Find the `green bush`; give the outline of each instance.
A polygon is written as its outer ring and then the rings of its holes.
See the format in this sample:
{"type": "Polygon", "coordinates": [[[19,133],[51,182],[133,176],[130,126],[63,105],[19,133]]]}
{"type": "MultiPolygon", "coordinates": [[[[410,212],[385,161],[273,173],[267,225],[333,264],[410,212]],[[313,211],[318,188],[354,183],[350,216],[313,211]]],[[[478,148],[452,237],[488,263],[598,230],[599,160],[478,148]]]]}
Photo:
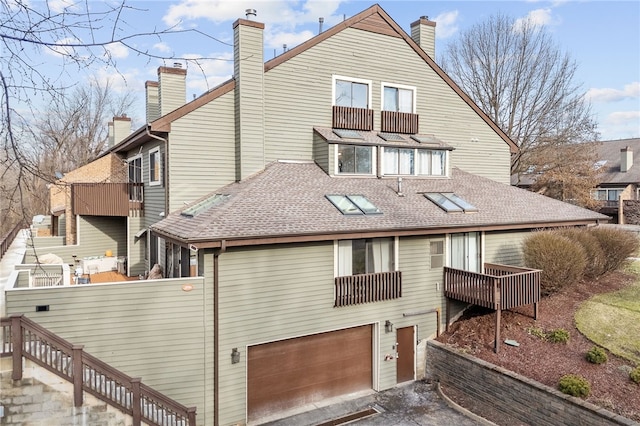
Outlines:
{"type": "Polygon", "coordinates": [[[546,336],[548,341],[552,342],[553,343],[567,343],[570,337],[569,333],[567,330],[563,329],[559,328],[561,329],[555,329],[549,332],[546,336]]]}
{"type": "Polygon", "coordinates": [[[548,295],[558,291],[565,286],[578,281],[582,278],[586,265],[586,256],[585,251],[579,244],[556,232],[546,231],[541,231],[533,233],[524,240],[523,247],[523,254],[525,265],[530,268],[542,270],[541,277],[541,295],[548,295]]]}
{"type": "Polygon", "coordinates": [[[639,244],[638,238],[632,233],[618,229],[605,227],[594,227],[590,229],[590,233],[597,238],[605,256],[604,261],[605,272],[610,272],[619,269],[627,258],[634,254],[638,250],[639,244]]]}
{"type": "Polygon", "coordinates": [[[578,397],[587,397],[590,392],[590,383],[584,378],[577,375],[569,374],[564,376],[560,379],[558,387],[560,391],[566,394],[578,397]]]}
{"type": "Polygon", "coordinates": [[[597,346],[593,346],[586,354],[587,361],[596,364],[601,364],[606,362],[608,358],[605,350],[597,346]]]}
{"type": "Polygon", "coordinates": [[[638,384],[640,384],[640,366],[637,367],[630,371],[629,376],[632,381],[638,384]]]}
{"type": "Polygon", "coordinates": [[[586,265],[584,275],[588,278],[596,278],[602,275],[606,272],[606,257],[597,237],[589,232],[588,228],[565,228],[558,231],[559,234],[564,236],[577,243],[583,248],[586,256],[586,265]]]}

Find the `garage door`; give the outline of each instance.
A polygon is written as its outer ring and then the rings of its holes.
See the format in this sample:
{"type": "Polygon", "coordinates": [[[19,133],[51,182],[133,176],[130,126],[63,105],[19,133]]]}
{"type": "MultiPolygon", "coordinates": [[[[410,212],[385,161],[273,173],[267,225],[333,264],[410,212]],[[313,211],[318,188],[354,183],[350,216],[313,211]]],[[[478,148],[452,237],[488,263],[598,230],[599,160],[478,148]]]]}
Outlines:
{"type": "Polygon", "coordinates": [[[368,325],[332,332],[324,333],[248,347],[248,412],[249,420],[253,420],[285,410],[339,395],[372,388],[372,326],[368,325]]]}

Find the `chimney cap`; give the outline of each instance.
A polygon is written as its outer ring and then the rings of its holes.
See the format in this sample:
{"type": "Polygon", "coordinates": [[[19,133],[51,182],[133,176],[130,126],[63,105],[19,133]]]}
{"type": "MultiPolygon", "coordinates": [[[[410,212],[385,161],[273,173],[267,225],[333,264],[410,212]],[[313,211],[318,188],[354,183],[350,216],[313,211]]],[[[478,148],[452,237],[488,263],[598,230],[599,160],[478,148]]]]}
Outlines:
{"type": "Polygon", "coordinates": [[[174,62],[173,66],[175,67],[173,68],[182,68],[182,63],[178,62],[174,62]]]}
{"type": "Polygon", "coordinates": [[[246,19],[249,20],[256,17],[257,15],[257,13],[255,9],[252,9],[250,8],[245,10],[246,19]]]}

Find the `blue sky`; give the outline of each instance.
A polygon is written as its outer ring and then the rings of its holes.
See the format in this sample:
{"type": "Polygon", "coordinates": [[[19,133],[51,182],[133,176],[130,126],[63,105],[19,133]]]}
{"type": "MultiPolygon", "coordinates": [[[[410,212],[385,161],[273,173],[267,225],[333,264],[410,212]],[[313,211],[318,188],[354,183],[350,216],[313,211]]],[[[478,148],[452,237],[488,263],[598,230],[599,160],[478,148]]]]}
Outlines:
{"type": "MultiPolygon", "coordinates": [[[[546,27],[559,47],[570,55],[579,64],[575,82],[581,84],[592,107],[602,140],[640,137],[640,1],[379,1],[379,5],[408,33],[411,22],[425,15],[436,22],[436,60],[447,44],[455,40],[459,33],[497,13],[505,14],[517,19],[531,17],[546,27]]],[[[368,1],[306,0],[295,1],[279,0],[221,0],[132,1],[126,2],[134,9],[126,9],[119,26],[122,35],[171,27],[177,29],[196,29],[207,34],[187,33],[163,36],[161,40],[155,37],[140,37],[133,40],[136,48],[161,56],[215,58],[202,62],[201,69],[189,63],[187,87],[188,99],[198,95],[231,77],[233,71],[232,56],[232,24],[237,18],[245,16],[245,8],[257,9],[257,21],[265,22],[265,60],[283,52],[283,43],[291,48],[318,33],[318,18],[323,16],[325,29],[373,5],[368,1]]],[[[132,116],[139,125],[143,120],[142,94],[145,80],[156,80],[158,65],[172,65],[172,60],[149,59],[121,46],[111,45],[110,52],[117,61],[120,77],[113,78],[114,70],[92,69],[84,71],[105,78],[109,75],[120,89],[136,93],[139,99],[138,112],[132,116]]],[[[70,0],[49,0],[50,6],[70,5],[70,0]]],[[[48,54],[49,59],[55,64],[55,55],[48,54]]]]}

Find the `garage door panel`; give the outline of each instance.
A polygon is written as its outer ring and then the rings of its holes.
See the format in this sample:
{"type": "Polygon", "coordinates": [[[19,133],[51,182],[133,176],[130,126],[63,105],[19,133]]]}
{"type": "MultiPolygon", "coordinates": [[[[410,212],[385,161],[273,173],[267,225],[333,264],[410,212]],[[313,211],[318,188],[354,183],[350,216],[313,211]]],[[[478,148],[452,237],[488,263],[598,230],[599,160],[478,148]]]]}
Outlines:
{"type": "Polygon", "coordinates": [[[248,354],[248,397],[249,419],[255,419],[265,415],[328,398],[372,387],[372,325],[308,336],[249,347],[248,354]]]}

